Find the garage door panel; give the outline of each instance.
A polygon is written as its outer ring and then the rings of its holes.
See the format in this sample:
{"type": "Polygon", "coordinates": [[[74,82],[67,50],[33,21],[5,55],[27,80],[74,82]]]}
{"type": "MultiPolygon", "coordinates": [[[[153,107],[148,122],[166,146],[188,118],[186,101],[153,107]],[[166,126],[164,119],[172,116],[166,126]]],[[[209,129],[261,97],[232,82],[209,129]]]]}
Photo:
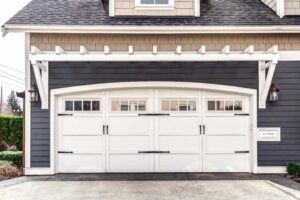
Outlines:
{"type": "Polygon", "coordinates": [[[149,135],[150,127],[151,125],[152,127],[151,120],[152,119],[145,117],[126,117],[122,116],[124,117],[110,117],[109,120],[109,127],[110,127],[109,131],[109,135],[149,135]]]}
{"type": "Polygon", "coordinates": [[[153,155],[137,154],[121,154],[123,155],[117,154],[110,154],[109,159],[109,171],[114,172],[148,172],[153,171],[154,168],[153,155]]]}
{"type": "Polygon", "coordinates": [[[130,152],[136,152],[143,150],[147,150],[152,149],[150,138],[149,136],[110,136],[109,139],[109,152],[113,153],[116,152],[123,152],[121,153],[130,152]]]}
{"type": "Polygon", "coordinates": [[[173,117],[169,116],[171,117],[159,117],[157,120],[157,129],[156,129],[160,135],[198,135],[199,133],[199,121],[198,117],[189,117],[185,116],[179,117],[173,117]]]}
{"type": "Polygon", "coordinates": [[[72,151],[78,153],[103,153],[104,145],[105,144],[104,142],[105,138],[102,136],[64,136],[62,137],[63,147],[62,145],[63,150],[68,151],[72,151]]]}
{"type": "Polygon", "coordinates": [[[64,116],[62,119],[61,123],[64,136],[65,135],[90,135],[92,134],[101,135],[103,134],[102,130],[102,126],[105,122],[103,118],[99,117],[89,116],[71,116],[73,117],[64,116]]]}
{"type": "Polygon", "coordinates": [[[206,117],[205,120],[206,130],[206,134],[222,134],[220,135],[229,134],[243,134],[248,131],[248,117],[206,117]]]}
{"type": "Polygon", "coordinates": [[[244,154],[224,154],[221,156],[218,154],[207,154],[206,157],[205,161],[204,172],[247,172],[248,170],[248,156],[244,154]]]}
{"type": "Polygon", "coordinates": [[[246,148],[248,148],[246,144],[245,136],[207,136],[205,139],[206,154],[207,153],[235,153],[233,152],[238,151],[249,150],[246,148]]]}
{"type": "Polygon", "coordinates": [[[104,162],[104,154],[91,154],[93,155],[85,154],[76,155],[74,154],[60,154],[59,156],[60,170],[62,172],[102,172],[105,170],[103,160],[104,162]]]}
{"type": "Polygon", "coordinates": [[[167,136],[160,136],[159,139],[159,149],[162,150],[167,150],[173,152],[180,152],[195,153],[199,152],[200,146],[201,148],[201,143],[199,137],[200,136],[171,136],[173,137],[167,136]]]}
{"type": "Polygon", "coordinates": [[[199,154],[195,153],[197,154],[164,154],[158,155],[158,170],[162,172],[172,171],[173,172],[196,172],[201,171],[201,162],[199,154]]]}

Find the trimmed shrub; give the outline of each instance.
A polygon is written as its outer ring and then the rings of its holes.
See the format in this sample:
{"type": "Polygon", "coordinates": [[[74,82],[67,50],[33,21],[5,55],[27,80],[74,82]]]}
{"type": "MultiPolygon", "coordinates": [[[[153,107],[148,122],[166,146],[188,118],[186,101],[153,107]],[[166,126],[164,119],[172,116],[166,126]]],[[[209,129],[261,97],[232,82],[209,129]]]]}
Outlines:
{"type": "Polygon", "coordinates": [[[3,180],[4,180],[17,177],[22,175],[22,173],[20,169],[14,166],[1,166],[0,164],[0,181],[3,180]]]}
{"type": "Polygon", "coordinates": [[[292,162],[288,164],[287,169],[288,173],[291,175],[298,177],[300,177],[300,161],[296,162],[292,162]]]}
{"type": "Polygon", "coordinates": [[[13,162],[4,160],[0,160],[0,166],[9,166],[13,165],[13,162]]]}
{"type": "Polygon", "coordinates": [[[2,138],[6,144],[10,146],[14,145],[20,150],[22,149],[22,145],[23,127],[23,118],[21,117],[4,116],[0,116],[0,142],[2,138]]]}
{"type": "Polygon", "coordinates": [[[3,151],[5,152],[0,152],[0,160],[12,162],[14,166],[15,165],[19,167],[23,166],[22,165],[22,152],[20,151],[3,151]]]}

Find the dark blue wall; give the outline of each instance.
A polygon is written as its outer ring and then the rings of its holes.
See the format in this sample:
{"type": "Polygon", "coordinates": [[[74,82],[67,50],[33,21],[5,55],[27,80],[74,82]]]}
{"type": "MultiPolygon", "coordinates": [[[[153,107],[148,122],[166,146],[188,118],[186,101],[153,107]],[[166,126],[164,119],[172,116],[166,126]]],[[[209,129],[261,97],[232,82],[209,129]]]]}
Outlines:
{"type": "MultiPolygon", "coordinates": [[[[151,62],[141,63],[137,62],[119,63],[105,63],[101,62],[81,63],[49,63],[49,88],[52,89],[80,85],[113,82],[138,81],[180,81],[210,83],[237,86],[256,89],[258,88],[258,66],[257,62],[211,62],[207,63],[181,62],[171,62],[159,63],[151,62]]],[[[275,104],[267,105],[267,109],[259,110],[258,115],[258,127],[282,127],[282,138],[281,142],[259,142],[258,147],[258,164],[261,166],[285,166],[289,161],[300,160],[300,67],[300,63],[296,62],[280,62],[276,69],[274,81],[280,89],[280,101],[275,104]]],[[[31,167],[50,167],[50,129],[50,116],[49,111],[41,111],[39,103],[32,103],[31,126],[31,167]]],[[[34,81],[34,77],[32,73],[32,81],[34,81]]]]}

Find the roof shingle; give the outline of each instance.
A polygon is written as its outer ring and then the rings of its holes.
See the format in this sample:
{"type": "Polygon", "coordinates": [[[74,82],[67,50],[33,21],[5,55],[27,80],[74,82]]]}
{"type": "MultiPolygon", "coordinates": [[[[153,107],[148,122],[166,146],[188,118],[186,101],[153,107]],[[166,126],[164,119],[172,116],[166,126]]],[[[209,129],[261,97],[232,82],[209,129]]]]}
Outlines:
{"type": "Polygon", "coordinates": [[[98,25],[147,25],[182,26],[186,25],[193,26],[236,26],[283,25],[300,25],[300,17],[292,16],[281,18],[278,17],[275,12],[270,9],[259,0],[201,0],[201,17],[148,17],[144,16],[134,17],[109,17],[108,12],[107,5],[103,4],[101,0],[33,0],[8,21],[5,23],[12,25],[98,25]]]}

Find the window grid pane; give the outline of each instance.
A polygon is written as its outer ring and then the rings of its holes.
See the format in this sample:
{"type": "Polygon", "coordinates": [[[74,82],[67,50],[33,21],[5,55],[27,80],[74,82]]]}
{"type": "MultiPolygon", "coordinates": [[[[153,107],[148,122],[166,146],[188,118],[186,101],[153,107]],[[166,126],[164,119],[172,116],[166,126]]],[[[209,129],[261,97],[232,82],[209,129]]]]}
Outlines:
{"type": "Polygon", "coordinates": [[[164,100],[160,100],[161,110],[162,111],[171,111],[186,112],[190,111],[188,112],[196,111],[197,109],[196,100],[182,99],[172,99],[170,100],[166,99],[162,99],[164,100]]]}
{"type": "Polygon", "coordinates": [[[243,101],[241,100],[208,100],[207,103],[207,111],[228,111],[226,112],[233,111],[242,111],[243,109],[243,101]]]}
{"type": "Polygon", "coordinates": [[[73,101],[65,101],[65,111],[73,111],[73,101]]]}
{"type": "Polygon", "coordinates": [[[65,103],[65,111],[96,111],[100,111],[100,101],[98,101],[92,100],[94,101],[88,100],[66,100],[65,103]]]}
{"type": "Polygon", "coordinates": [[[146,100],[132,99],[114,99],[112,100],[111,101],[111,111],[114,112],[133,112],[142,111],[146,111],[146,100]]]}
{"type": "Polygon", "coordinates": [[[157,5],[155,4],[160,5],[168,5],[169,4],[169,0],[140,0],[141,5],[142,4],[149,5],[157,5]]]}

